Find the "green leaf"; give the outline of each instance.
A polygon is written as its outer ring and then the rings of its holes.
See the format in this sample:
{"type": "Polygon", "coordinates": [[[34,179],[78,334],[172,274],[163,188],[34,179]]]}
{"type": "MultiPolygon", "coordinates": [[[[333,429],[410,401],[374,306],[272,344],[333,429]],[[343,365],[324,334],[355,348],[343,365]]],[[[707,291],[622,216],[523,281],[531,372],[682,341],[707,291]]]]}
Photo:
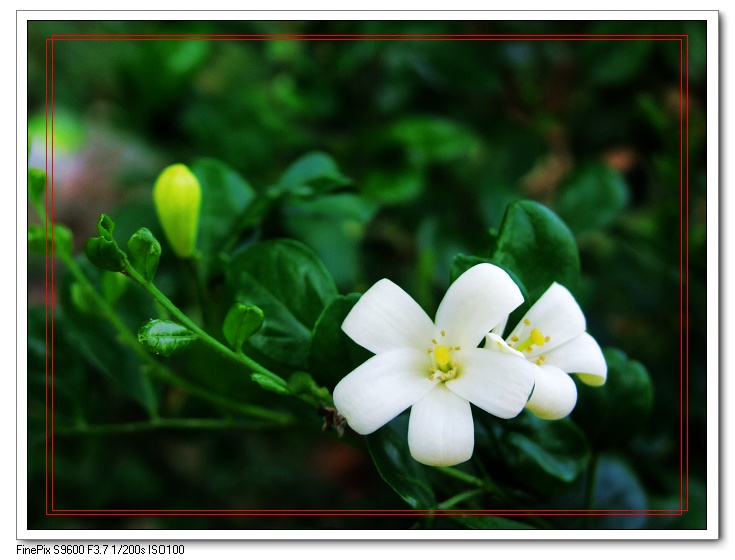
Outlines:
{"type": "Polygon", "coordinates": [[[338,296],[323,310],[314,327],[310,342],[308,354],[308,369],[322,383],[332,388],[343,378],[354,369],[373,355],[355,343],[342,331],[341,326],[347,315],[360,298],[360,294],[353,293],[345,296],[338,296]]]}
{"type": "Polygon", "coordinates": [[[436,500],[424,467],[412,458],[408,449],[406,431],[407,425],[399,418],[367,436],[368,447],[372,458],[382,478],[404,500],[414,509],[434,509],[436,505],[436,500]],[[395,426],[400,424],[403,428],[400,435],[395,426]]]}
{"type": "Polygon", "coordinates": [[[349,286],[354,284],[360,267],[359,250],[367,223],[371,220],[377,208],[375,204],[367,201],[351,192],[323,196],[310,200],[292,200],[282,208],[283,223],[289,233],[312,249],[324,264],[339,285],[349,286]]]}
{"type": "Polygon", "coordinates": [[[507,518],[495,516],[483,516],[461,515],[457,515],[450,518],[453,522],[470,529],[485,530],[536,530],[536,527],[522,522],[507,518]]]}
{"type": "Polygon", "coordinates": [[[573,291],[578,283],[580,266],[576,242],[570,230],[558,216],[541,204],[531,201],[516,201],[510,205],[506,211],[491,258],[493,262],[506,269],[514,272],[529,292],[529,297],[535,301],[555,281],[573,291]]]}
{"type": "Polygon", "coordinates": [[[112,235],[114,227],[114,222],[106,215],[102,214],[97,224],[99,237],[93,238],[88,241],[85,248],[85,252],[89,260],[97,267],[115,272],[121,271],[125,268],[127,257],[119,248],[112,235]]]}
{"type": "Polygon", "coordinates": [[[161,246],[159,242],[147,228],[140,228],[129,240],[127,244],[133,263],[136,268],[144,277],[147,282],[151,282],[153,279],[157,270],[161,254],[161,246]]]}
{"type": "Polygon", "coordinates": [[[138,340],[149,352],[165,356],[168,356],[187,347],[197,339],[197,335],[185,327],[174,322],[166,320],[152,319],[143,325],[138,332],[138,340]]]}
{"type": "Polygon", "coordinates": [[[625,443],[631,438],[643,430],[651,410],[653,398],[653,386],[647,370],[640,362],[629,359],[625,353],[616,348],[606,348],[602,350],[608,366],[607,380],[604,385],[596,387],[588,386],[577,380],[578,395],[577,404],[572,415],[574,419],[587,434],[595,448],[606,449],[625,443]]]}
{"type": "Polygon", "coordinates": [[[350,184],[351,180],[342,175],[336,163],[329,155],[319,152],[312,152],[300,158],[290,166],[278,181],[279,186],[288,191],[301,191],[300,187],[309,187],[303,194],[309,194],[313,192],[326,192],[333,189],[350,184]]]}
{"type": "Polygon", "coordinates": [[[40,208],[44,208],[44,195],[46,188],[46,174],[44,170],[35,168],[28,168],[28,192],[29,198],[33,204],[40,208]]]}
{"type": "Polygon", "coordinates": [[[198,247],[202,257],[205,274],[211,273],[214,260],[227,241],[238,234],[247,225],[242,222],[246,209],[256,200],[256,191],[234,169],[215,159],[201,159],[192,164],[192,171],[201,184],[202,196],[198,236],[198,247]]]}
{"type": "Polygon", "coordinates": [[[264,319],[264,315],[262,310],[256,306],[237,303],[231,307],[226,316],[223,326],[223,332],[225,337],[228,342],[236,351],[240,351],[243,343],[260,329],[264,319]]]}
{"type": "Polygon", "coordinates": [[[69,257],[72,255],[73,239],[73,235],[70,229],[60,224],[56,224],[50,232],[49,240],[47,240],[45,227],[40,225],[31,225],[28,229],[28,237],[29,249],[40,254],[46,254],[46,244],[49,243],[49,257],[51,250],[51,242],[53,239],[53,246],[55,255],[61,257],[69,257]]]}
{"type": "Polygon", "coordinates": [[[291,394],[291,391],[286,381],[277,376],[260,373],[253,373],[251,376],[251,380],[258,384],[262,389],[279,394],[291,394]]]}
{"type": "Polygon", "coordinates": [[[226,280],[232,299],[246,305],[255,305],[263,311],[265,317],[262,329],[247,342],[256,349],[277,362],[296,368],[305,368],[309,342],[312,330],[323,309],[338,294],[334,282],[322,263],[307,247],[293,240],[270,240],[253,245],[235,254],[226,267],[226,280]]]}
{"type": "Polygon", "coordinates": [[[607,165],[593,163],[584,166],[567,179],[561,189],[557,204],[558,214],[576,235],[586,231],[602,228],[613,222],[628,203],[629,196],[627,184],[621,175],[607,165]]]}
{"type": "Polygon", "coordinates": [[[492,428],[497,439],[499,454],[508,467],[511,474],[522,484],[544,495],[549,495],[565,489],[583,473],[589,463],[590,455],[589,445],[582,431],[569,418],[551,421],[540,419],[525,410],[517,417],[502,423],[493,423],[492,428]]]}

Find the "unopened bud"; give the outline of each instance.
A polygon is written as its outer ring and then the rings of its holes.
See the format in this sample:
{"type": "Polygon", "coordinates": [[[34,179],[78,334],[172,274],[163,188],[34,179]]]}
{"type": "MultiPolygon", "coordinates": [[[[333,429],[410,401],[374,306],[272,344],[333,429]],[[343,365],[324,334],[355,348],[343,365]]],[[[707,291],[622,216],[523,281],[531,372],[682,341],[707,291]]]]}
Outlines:
{"type": "Polygon", "coordinates": [[[195,252],[201,201],[201,186],[195,175],[184,164],[174,164],[163,170],[156,181],[153,191],[154,202],[160,223],[169,242],[175,253],[182,258],[191,257],[195,252]]]}

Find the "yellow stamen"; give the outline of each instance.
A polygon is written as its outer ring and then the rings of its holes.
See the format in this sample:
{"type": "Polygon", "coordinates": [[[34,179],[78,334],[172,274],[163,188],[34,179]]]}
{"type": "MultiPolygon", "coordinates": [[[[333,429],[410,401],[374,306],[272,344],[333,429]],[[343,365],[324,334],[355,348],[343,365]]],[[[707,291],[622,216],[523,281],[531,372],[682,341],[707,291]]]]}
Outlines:
{"type": "Polygon", "coordinates": [[[533,328],[531,332],[529,337],[519,344],[515,349],[519,351],[523,351],[532,352],[532,346],[540,346],[545,345],[546,339],[539,329],[533,328]]]}

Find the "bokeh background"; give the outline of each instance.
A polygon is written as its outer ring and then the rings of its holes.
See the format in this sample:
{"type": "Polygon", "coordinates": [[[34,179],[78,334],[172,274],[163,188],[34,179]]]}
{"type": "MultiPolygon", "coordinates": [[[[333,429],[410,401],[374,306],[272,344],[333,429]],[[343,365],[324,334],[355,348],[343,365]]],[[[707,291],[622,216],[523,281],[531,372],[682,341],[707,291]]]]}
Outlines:
{"type": "MultiPolygon", "coordinates": [[[[154,179],[165,165],[212,156],[234,168],[257,190],[274,183],[290,163],[308,151],[324,151],[334,158],[358,195],[337,207],[296,206],[283,209],[267,222],[264,237],[291,236],[307,244],[322,258],[343,293],[362,291],[384,275],[402,286],[432,314],[449,281],[449,265],[455,253],[481,254],[510,201],[529,198],[549,206],[570,225],[580,248],[583,281],[576,291],[592,333],[602,346],[614,345],[647,367],[654,385],[654,408],[638,435],[607,449],[609,484],[637,509],[679,508],[681,409],[680,390],[681,242],[688,244],[688,407],[688,513],[680,517],[609,517],[593,521],[596,528],[703,528],[706,484],[705,235],[706,207],[706,34],[704,22],[605,21],[435,22],[48,22],[29,22],[28,67],[30,166],[44,168],[46,38],[64,33],[83,34],[644,34],[649,40],[387,40],[55,41],[54,51],[55,147],[55,220],[72,228],[78,253],[93,234],[99,213],[109,213],[127,234],[144,225],[161,236],[149,196],[154,179]],[[688,137],[681,141],[682,43],[688,49],[688,137]],[[681,175],[688,179],[688,198],[683,201],[689,237],[681,236],[681,175]]],[[[380,479],[360,438],[321,433],[319,418],[287,430],[166,430],[94,435],[60,428],[141,419],[143,411],[107,371],[115,366],[93,359],[95,342],[72,324],[63,293],[56,293],[55,338],[57,385],[54,489],[57,509],[223,509],[406,508],[400,498],[380,479]]],[[[40,256],[29,256],[28,528],[41,529],[409,528],[415,519],[383,517],[49,517],[45,516],[44,263],[40,256]]],[[[182,367],[210,368],[219,388],[254,400],[261,397],[226,364],[214,364],[193,352],[182,367]]],[[[163,396],[170,409],[201,417],[218,413],[211,406],[171,390],[163,396]]],[[[176,263],[163,260],[160,289],[181,299],[191,287],[176,282],[176,263]]],[[[145,314],[151,304],[142,296],[136,301],[145,314]]],[[[57,289],[64,291],[63,268],[59,267],[57,289]]],[[[576,519],[552,522],[574,527],[576,519]]]]}

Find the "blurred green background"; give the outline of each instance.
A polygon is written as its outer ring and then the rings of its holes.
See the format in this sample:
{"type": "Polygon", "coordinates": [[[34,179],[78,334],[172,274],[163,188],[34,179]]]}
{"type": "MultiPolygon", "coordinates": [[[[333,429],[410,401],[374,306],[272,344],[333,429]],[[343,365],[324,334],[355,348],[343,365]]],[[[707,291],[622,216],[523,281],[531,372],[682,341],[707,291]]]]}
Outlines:
{"type": "MultiPolygon", "coordinates": [[[[359,196],[282,208],[267,221],[262,237],[296,237],[320,256],[344,293],[364,290],[383,276],[406,288],[431,314],[449,282],[449,266],[454,253],[483,254],[510,201],[527,198],[546,204],[567,222],[578,241],[584,281],[573,290],[586,314],[589,330],[602,346],[613,345],[647,366],[654,384],[654,409],[636,437],[603,448],[611,505],[642,509],[680,508],[680,243],[688,243],[688,423],[689,445],[688,514],[669,517],[604,517],[593,521],[596,528],[705,528],[706,456],[706,250],[706,81],[705,22],[521,22],[29,22],[28,104],[32,167],[44,167],[46,39],[54,34],[249,33],[330,34],[684,34],[688,35],[688,168],[682,166],[680,134],[681,41],[677,40],[475,40],[54,41],[55,157],[55,220],[73,229],[77,252],[94,233],[99,213],[109,213],[127,235],[146,225],[162,240],[149,195],[154,179],[165,165],[210,157],[226,162],[259,191],[274,183],[289,164],[308,151],[324,151],[335,159],[359,196]],[[680,173],[688,173],[688,239],[680,236],[680,173]]],[[[74,509],[402,509],[407,507],[379,477],[360,438],[323,434],[318,419],[286,430],[169,430],[99,435],[55,436],[55,507],[74,509]]],[[[45,352],[43,258],[29,257],[28,527],[35,529],[200,528],[375,529],[412,527],[416,519],[381,517],[47,517],[44,513],[45,352]]],[[[82,416],[90,425],[143,419],[142,408],[104,373],[112,364],[94,362],[85,346],[96,343],[74,328],[67,297],[56,294],[56,426],[71,426],[82,416]]],[[[172,362],[182,368],[210,368],[226,389],[251,400],[263,397],[226,364],[212,364],[209,355],[193,353],[172,362]]],[[[197,418],[213,415],[211,406],[171,390],[164,395],[168,406],[197,418]]],[[[163,260],[160,287],[173,298],[185,299],[189,286],[176,280],[176,262],[163,260]]],[[[130,295],[142,315],[154,312],[145,296],[130,295]]],[[[550,518],[553,526],[577,528],[581,518],[550,518]]],[[[59,267],[57,289],[64,291],[63,272],[59,267]]]]}

